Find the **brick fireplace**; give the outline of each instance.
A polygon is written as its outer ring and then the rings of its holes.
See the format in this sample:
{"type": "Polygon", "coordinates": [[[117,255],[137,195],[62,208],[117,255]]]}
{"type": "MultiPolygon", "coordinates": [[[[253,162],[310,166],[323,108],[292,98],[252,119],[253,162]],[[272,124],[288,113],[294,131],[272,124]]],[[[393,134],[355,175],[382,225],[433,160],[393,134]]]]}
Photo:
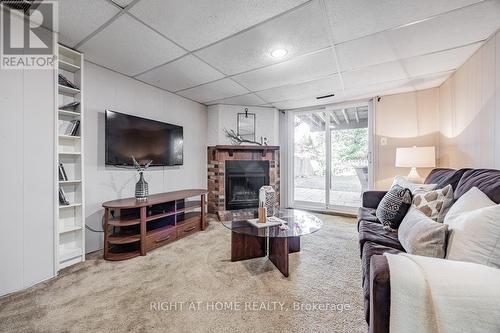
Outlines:
{"type": "Polygon", "coordinates": [[[260,186],[269,184],[275,189],[277,196],[277,205],[279,205],[280,185],[279,146],[226,146],[218,145],[208,147],[207,158],[208,156],[208,213],[215,213],[227,210],[244,208],[257,207],[258,203],[255,196],[260,186]],[[227,198],[228,192],[231,196],[227,198]]]}

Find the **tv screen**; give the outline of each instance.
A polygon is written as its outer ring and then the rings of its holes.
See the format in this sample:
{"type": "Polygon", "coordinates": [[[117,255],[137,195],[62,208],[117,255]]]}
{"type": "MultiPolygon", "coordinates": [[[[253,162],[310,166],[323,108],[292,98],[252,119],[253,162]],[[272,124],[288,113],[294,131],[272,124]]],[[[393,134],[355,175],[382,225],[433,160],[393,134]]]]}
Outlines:
{"type": "Polygon", "coordinates": [[[105,152],[106,155],[105,160],[107,165],[112,165],[133,166],[132,156],[142,165],[146,164],[149,160],[153,161],[151,165],[158,166],[171,166],[183,164],[183,127],[166,123],[106,110],[105,115],[105,143],[106,147],[105,152]]]}

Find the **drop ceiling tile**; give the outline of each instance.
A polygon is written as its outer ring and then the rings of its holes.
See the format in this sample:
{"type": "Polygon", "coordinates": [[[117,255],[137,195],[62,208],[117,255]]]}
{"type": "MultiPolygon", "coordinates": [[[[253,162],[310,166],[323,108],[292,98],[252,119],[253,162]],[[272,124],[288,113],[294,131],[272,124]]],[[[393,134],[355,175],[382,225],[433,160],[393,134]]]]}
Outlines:
{"type": "Polygon", "coordinates": [[[207,103],[208,105],[219,104],[241,105],[248,106],[259,106],[265,104],[265,101],[260,98],[256,94],[250,93],[250,94],[239,96],[229,98],[215,101],[207,103]]]}
{"type": "Polygon", "coordinates": [[[363,86],[353,87],[345,90],[347,100],[348,99],[354,99],[366,97],[370,97],[387,95],[387,91],[412,91],[415,89],[410,84],[410,79],[406,78],[404,79],[392,81],[369,85],[363,86]]]}
{"type": "Polygon", "coordinates": [[[185,53],[182,49],[128,15],[123,15],[103,30],[84,43],[79,49],[85,53],[86,58],[96,63],[112,69],[127,75],[133,76],[180,56],[185,53]]]}
{"type": "Polygon", "coordinates": [[[312,2],[307,5],[230,38],[217,43],[196,53],[196,54],[228,75],[232,75],[292,58],[296,56],[326,48],[331,45],[328,35],[325,31],[325,21],[320,7],[319,2],[312,2]],[[287,49],[287,55],[279,59],[271,57],[271,52],[276,49],[287,49]]]}
{"type": "Polygon", "coordinates": [[[116,4],[123,8],[127,7],[133,0],[110,0],[112,1],[116,4]]]}
{"type": "Polygon", "coordinates": [[[375,84],[346,89],[345,93],[346,94],[320,100],[316,100],[315,98],[310,98],[295,100],[284,101],[272,103],[275,108],[282,109],[291,109],[336,103],[355,100],[371,98],[377,96],[382,96],[413,91],[426,89],[440,86],[453,72],[449,72],[429,75],[375,84]]]}
{"type": "Polygon", "coordinates": [[[326,1],[327,14],[328,14],[333,31],[334,39],[335,43],[343,42],[406,24],[418,21],[423,19],[482,1],[483,0],[419,0],[377,1],[355,0],[337,0],[333,1],[326,1]]]}
{"type": "Polygon", "coordinates": [[[448,71],[450,72],[440,73],[412,78],[410,80],[410,84],[417,90],[422,90],[441,86],[453,73],[453,71],[448,71]]]}
{"type": "Polygon", "coordinates": [[[319,100],[313,97],[309,98],[295,100],[291,100],[272,103],[274,107],[282,110],[286,110],[299,108],[315,106],[337,103],[344,101],[344,98],[341,96],[335,96],[333,97],[327,98],[319,100]]]}
{"type": "Polygon", "coordinates": [[[443,15],[398,29],[388,31],[337,45],[338,58],[341,70],[347,70],[411,57],[449,49],[476,42],[486,39],[500,27],[500,1],[494,0],[484,2],[443,15]]]}
{"type": "Polygon", "coordinates": [[[130,12],[173,40],[191,51],[210,44],[259,23],[306,2],[305,0],[255,0],[251,1],[243,0],[220,0],[214,1],[180,0],[163,1],[159,0],[141,0],[138,4],[134,5],[130,12]]]}
{"type": "Polygon", "coordinates": [[[399,29],[390,31],[391,38],[400,58],[405,58],[413,56],[452,48],[472,43],[486,39],[494,33],[500,26],[500,1],[494,0],[492,1],[486,1],[476,5],[469,7],[416,24],[408,26],[403,29],[399,29]]]}
{"type": "Polygon", "coordinates": [[[359,39],[338,45],[336,47],[339,63],[340,70],[343,71],[366,67],[372,65],[398,60],[398,56],[392,45],[389,34],[383,33],[359,39]]]}
{"type": "Polygon", "coordinates": [[[258,91],[290,84],[295,84],[320,78],[331,75],[337,72],[334,57],[331,49],[327,49],[316,53],[303,56],[284,62],[242,74],[233,77],[233,79],[249,89],[253,91],[258,91]]]}
{"type": "Polygon", "coordinates": [[[142,81],[146,82],[163,89],[174,92],[192,87],[201,84],[223,78],[225,76],[199,59],[191,55],[188,55],[179,59],[154,69],[138,76],[136,78],[142,81]]]}
{"type": "Polygon", "coordinates": [[[59,42],[68,46],[73,47],[100,27],[118,13],[120,10],[105,0],[88,0],[84,1],[78,0],[66,0],[58,2],[59,36],[59,42]]]}
{"type": "Polygon", "coordinates": [[[346,89],[359,86],[366,86],[378,83],[399,80],[407,78],[408,76],[403,67],[399,62],[391,62],[367,67],[353,71],[343,72],[342,75],[344,81],[344,85],[346,89]]]}
{"type": "Polygon", "coordinates": [[[329,77],[321,79],[293,85],[289,85],[265,90],[257,92],[257,95],[268,102],[275,102],[289,100],[296,100],[311,97],[316,97],[333,93],[337,94],[341,93],[341,84],[338,75],[334,75],[329,77]]]}
{"type": "Polygon", "coordinates": [[[403,60],[401,63],[410,77],[419,76],[454,70],[460,67],[474,52],[480,48],[483,43],[481,42],[458,48],[444,51],[427,55],[410,58],[403,60]]]}
{"type": "Polygon", "coordinates": [[[201,103],[205,103],[211,101],[223,99],[235,96],[243,95],[249,92],[231,79],[223,79],[218,81],[217,81],[203,85],[178,92],[177,94],[191,99],[197,101],[201,103]]]}
{"type": "Polygon", "coordinates": [[[364,86],[354,87],[346,90],[346,99],[356,99],[393,94],[411,91],[426,89],[439,86],[450,76],[452,72],[450,72],[427,75],[418,77],[414,77],[364,86]]]}

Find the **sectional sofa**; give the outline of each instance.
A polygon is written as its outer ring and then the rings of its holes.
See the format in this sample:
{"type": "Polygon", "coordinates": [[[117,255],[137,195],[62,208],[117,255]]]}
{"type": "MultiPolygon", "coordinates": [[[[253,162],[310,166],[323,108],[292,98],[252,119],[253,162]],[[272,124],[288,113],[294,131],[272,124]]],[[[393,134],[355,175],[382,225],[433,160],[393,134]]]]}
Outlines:
{"type": "MultiPolygon", "coordinates": [[[[391,306],[390,291],[390,274],[388,262],[383,253],[396,253],[405,251],[398,239],[398,232],[385,230],[374,214],[377,207],[386,192],[382,191],[366,191],[363,195],[362,205],[358,213],[358,223],[360,254],[362,262],[365,317],[369,325],[369,332],[378,333],[389,332],[389,322],[391,306]]],[[[454,201],[473,187],[477,187],[496,203],[500,203],[500,170],[482,169],[463,169],[457,170],[440,168],[432,171],[425,180],[425,184],[437,184],[437,188],[442,188],[451,183],[454,191],[454,201]]]]}

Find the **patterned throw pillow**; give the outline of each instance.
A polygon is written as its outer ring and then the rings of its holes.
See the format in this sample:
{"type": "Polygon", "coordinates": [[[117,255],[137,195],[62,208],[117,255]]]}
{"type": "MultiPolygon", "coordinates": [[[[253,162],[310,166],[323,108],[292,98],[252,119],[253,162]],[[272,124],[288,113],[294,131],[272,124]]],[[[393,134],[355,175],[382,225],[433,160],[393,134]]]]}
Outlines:
{"type": "Polygon", "coordinates": [[[446,214],[451,206],[453,202],[453,190],[451,184],[441,189],[434,190],[423,193],[415,194],[413,198],[413,205],[419,210],[431,219],[440,223],[442,223],[446,214]]]}
{"type": "Polygon", "coordinates": [[[384,229],[397,229],[411,205],[412,201],[412,196],[411,192],[408,188],[404,188],[398,185],[394,185],[386,194],[382,199],[376,211],[376,215],[380,222],[384,225],[384,229]]]}

